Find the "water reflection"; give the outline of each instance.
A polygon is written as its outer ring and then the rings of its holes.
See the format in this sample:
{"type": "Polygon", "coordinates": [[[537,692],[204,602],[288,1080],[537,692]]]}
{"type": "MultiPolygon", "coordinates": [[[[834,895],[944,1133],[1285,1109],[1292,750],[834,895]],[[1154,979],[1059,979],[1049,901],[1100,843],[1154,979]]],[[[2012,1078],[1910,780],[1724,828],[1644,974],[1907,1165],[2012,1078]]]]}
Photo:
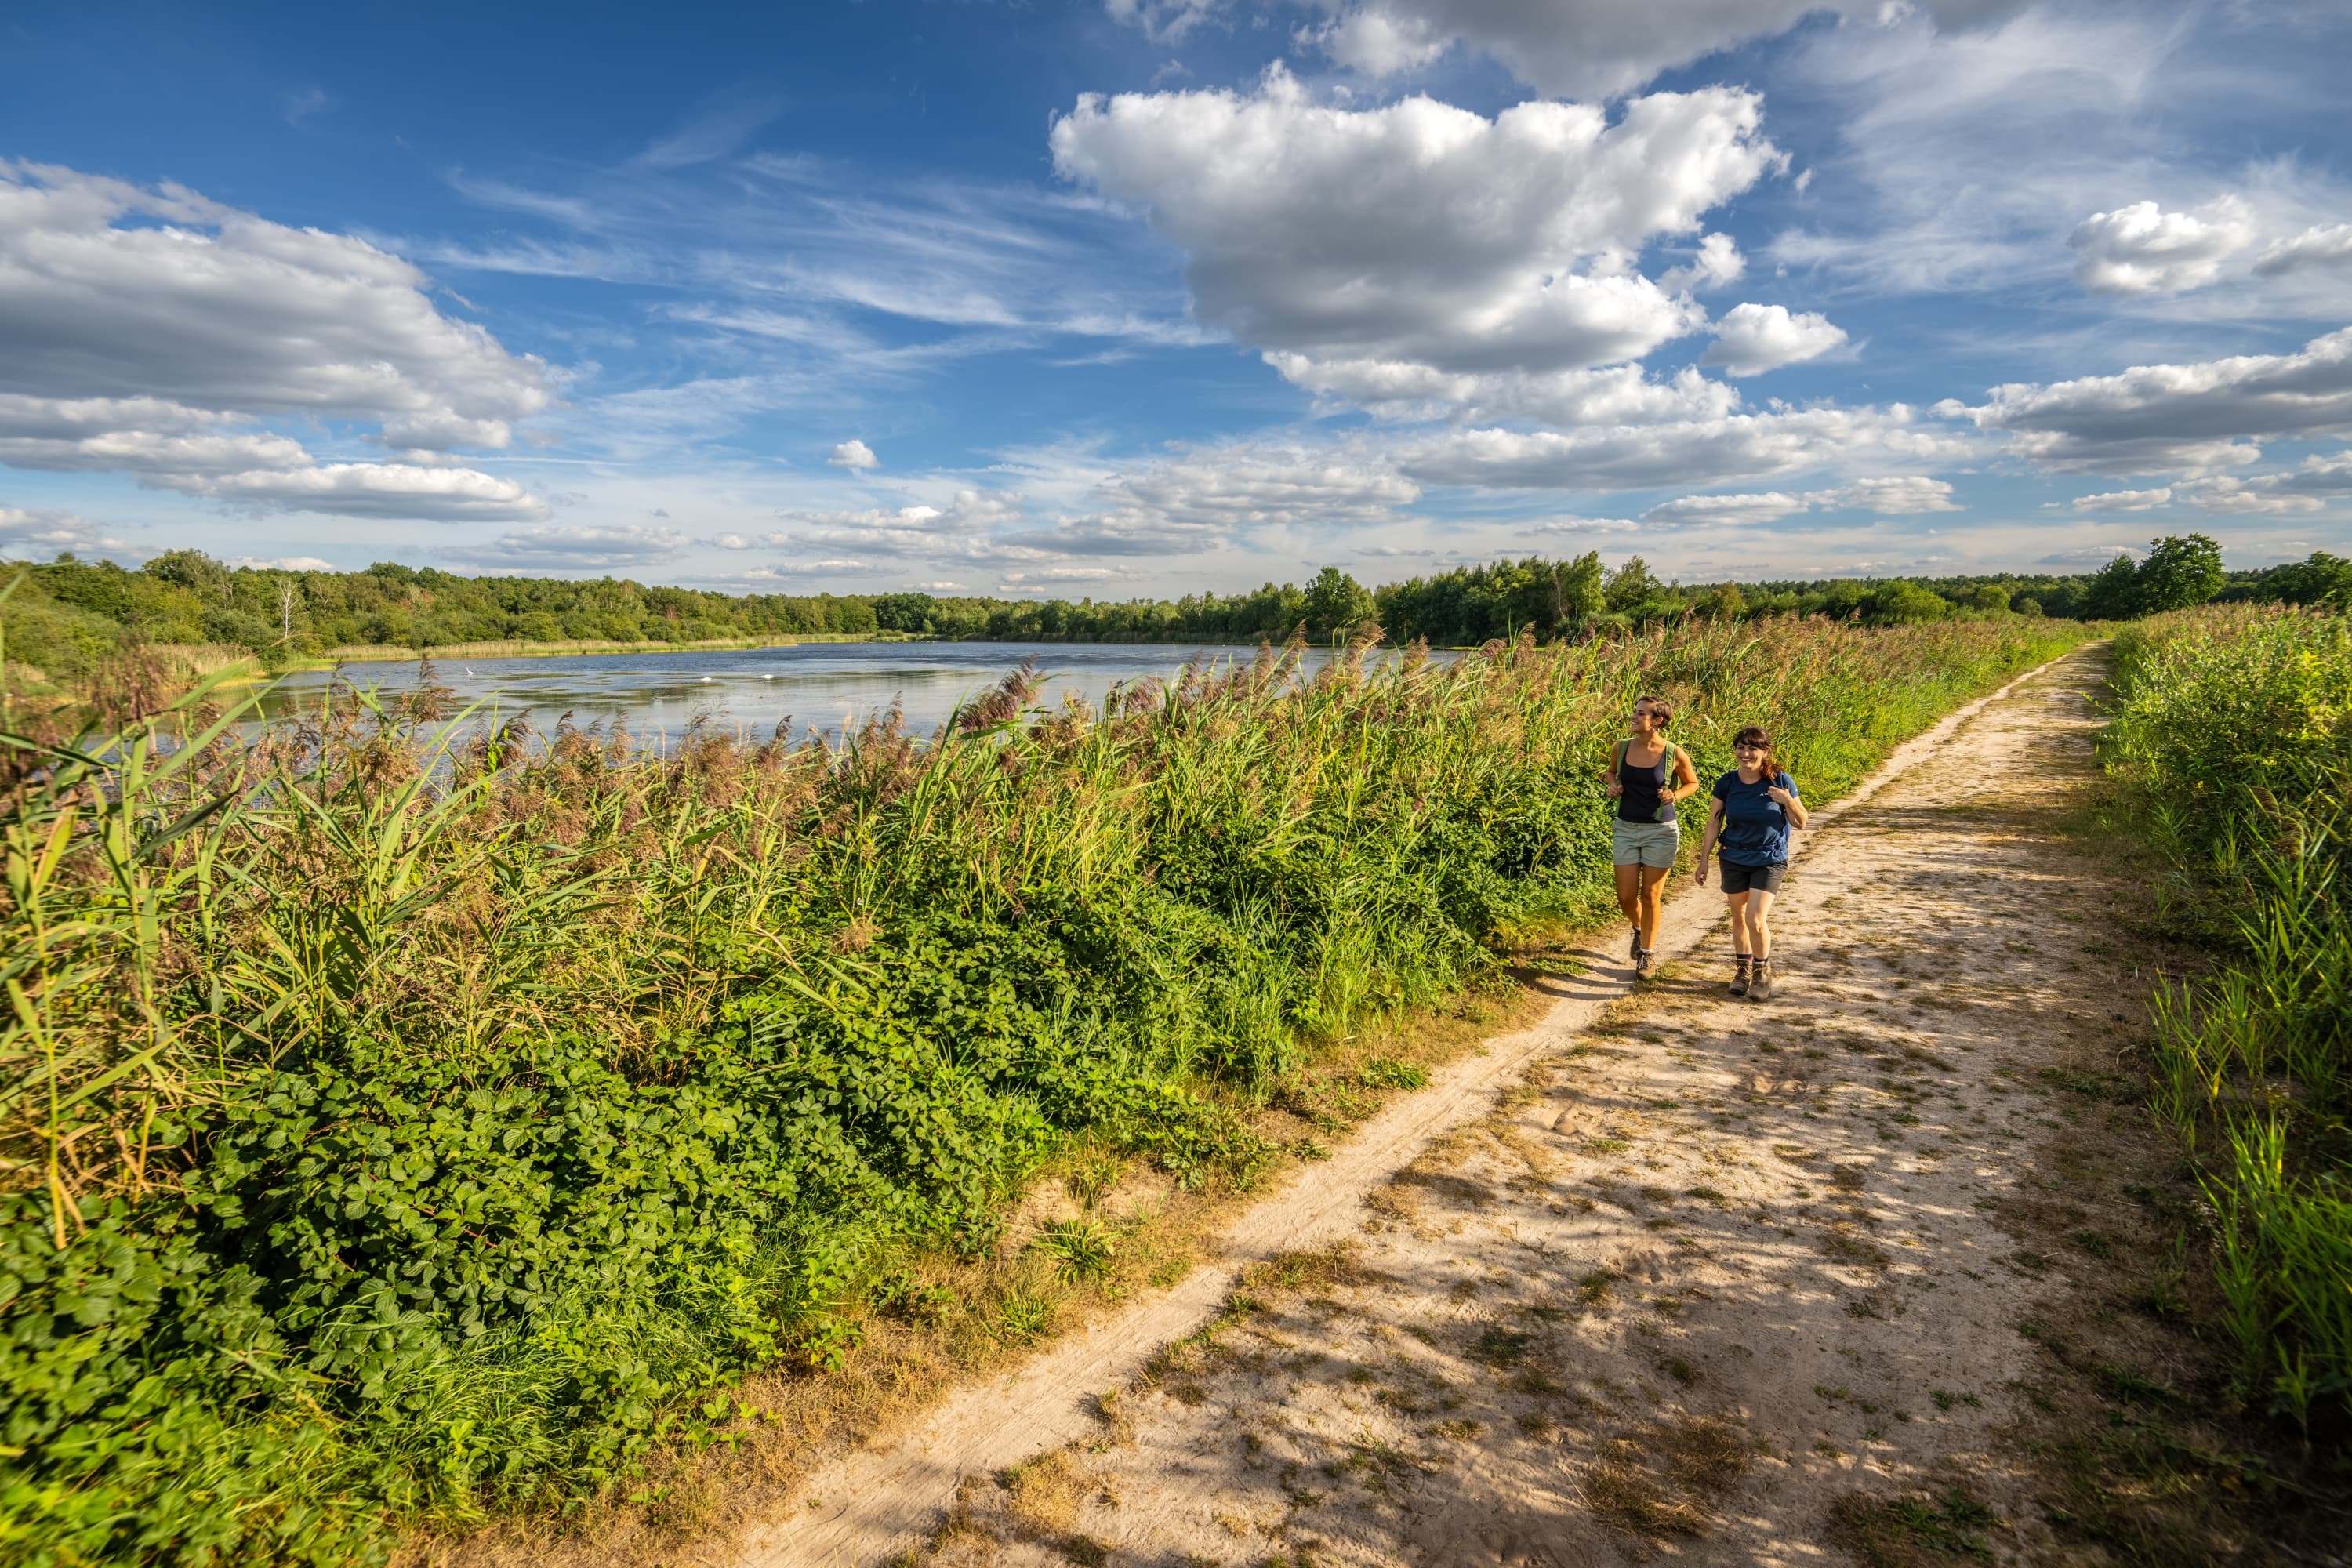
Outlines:
{"type": "MultiPolygon", "coordinates": [[[[479,718],[498,723],[519,716],[544,733],[568,715],[575,726],[620,726],[654,745],[674,740],[698,717],[722,731],[762,739],[786,721],[795,736],[811,728],[836,736],[898,700],[909,733],[927,735],[963,703],[981,695],[1025,658],[1034,657],[1047,682],[1037,702],[1054,708],[1073,691],[1098,709],[1113,686],[1150,676],[1171,678],[1190,659],[1221,663],[1254,658],[1255,649],[1170,644],[1118,645],[926,642],[809,645],[743,650],[651,650],[619,655],[449,660],[435,664],[436,677],[479,718]]],[[[308,671],[284,677],[261,696],[263,713],[272,719],[316,713],[326,698],[333,672],[308,671]]],[[[415,688],[419,669],[414,661],[346,664],[346,680],[389,695],[415,688]]],[[[1301,663],[1308,675],[1333,658],[1328,649],[1309,649],[1301,663]]]]}

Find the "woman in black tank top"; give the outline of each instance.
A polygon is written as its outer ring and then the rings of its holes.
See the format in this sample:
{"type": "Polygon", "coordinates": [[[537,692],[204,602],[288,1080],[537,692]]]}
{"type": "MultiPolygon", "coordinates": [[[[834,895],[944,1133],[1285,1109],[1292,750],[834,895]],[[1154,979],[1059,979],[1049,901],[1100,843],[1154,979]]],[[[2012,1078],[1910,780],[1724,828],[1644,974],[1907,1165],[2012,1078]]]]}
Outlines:
{"type": "Polygon", "coordinates": [[[1648,979],[1653,973],[1663,885],[1675,860],[1679,839],[1675,804],[1698,791],[1699,784],[1688,755],[1664,737],[1673,709],[1662,699],[1645,696],[1633,705],[1626,740],[1619,742],[1605,775],[1607,791],[1616,801],[1612,849],[1615,885],[1621,909],[1633,927],[1632,954],[1636,978],[1648,979]]]}

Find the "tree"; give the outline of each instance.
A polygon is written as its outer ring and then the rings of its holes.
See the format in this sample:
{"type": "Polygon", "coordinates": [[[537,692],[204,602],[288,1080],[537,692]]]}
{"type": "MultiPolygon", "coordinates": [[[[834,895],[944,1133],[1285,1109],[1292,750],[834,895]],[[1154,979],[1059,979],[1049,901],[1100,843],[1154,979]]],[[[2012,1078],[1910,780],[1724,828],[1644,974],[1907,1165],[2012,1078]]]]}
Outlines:
{"type": "Polygon", "coordinates": [[[1552,574],[1556,616],[1554,626],[1573,626],[1591,619],[1603,605],[1604,571],[1597,552],[1589,552],[1568,563],[1554,563],[1552,574]]]}
{"type": "Polygon", "coordinates": [[[1914,624],[1941,619],[1951,612],[1950,603],[1930,590],[1912,582],[1898,579],[1884,584],[1870,595],[1864,609],[1864,618],[1874,625],[1914,624]]]}
{"type": "Polygon", "coordinates": [[[1308,586],[1303,612],[1310,635],[1320,639],[1344,635],[1376,619],[1376,607],[1372,595],[1351,576],[1334,566],[1325,566],[1308,586]]]}
{"type": "Polygon", "coordinates": [[[2260,596],[2290,604],[2352,605],[2352,562],[2324,552],[2314,552],[2305,561],[2280,565],[2263,574],[2259,584],[2260,596]]]}
{"type": "Polygon", "coordinates": [[[2141,613],[2137,568],[2127,554],[2119,554],[2084,585],[2074,606],[2074,616],[2081,620],[2116,620],[2133,618],[2141,613]]]}
{"type": "Polygon", "coordinates": [[[2184,537],[2168,536],[2152,542],[2149,554],[2139,565],[2136,574],[2138,614],[2152,614],[2205,604],[2220,593],[2226,581],[2220,545],[2200,532],[2184,537]]]}
{"type": "Polygon", "coordinates": [[[1651,599],[1663,595],[1665,587],[1653,574],[1643,556],[1635,555],[1608,575],[1603,592],[1603,602],[1609,612],[1623,614],[1633,611],[1651,599]]]}
{"type": "Polygon", "coordinates": [[[1993,613],[2006,612],[2012,606],[2009,589],[1995,584],[1986,584],[1976,587],[1970,598],[1971,607],[1979,611],[1993,613]]]}

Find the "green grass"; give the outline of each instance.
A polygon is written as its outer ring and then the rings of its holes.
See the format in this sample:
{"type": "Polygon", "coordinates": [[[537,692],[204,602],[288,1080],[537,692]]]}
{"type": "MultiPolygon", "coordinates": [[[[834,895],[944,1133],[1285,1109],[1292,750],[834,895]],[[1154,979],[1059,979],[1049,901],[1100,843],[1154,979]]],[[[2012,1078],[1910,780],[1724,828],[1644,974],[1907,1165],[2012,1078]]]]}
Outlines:
{"type": "Polygon", "coordinates": [[[2212,941],[2221,961],[2214,973],[2160,992],[2152,1103],[2194,1159],[2214,1213],[2215,1258],[2243,1392],[2340,1442],[2352,1405],[2352,620],[2342,612],[2228,607],[2155,618],[2118,637],[2116,708],[2103,743],[2108,763],[2126,783],[2139,820],[2183,874],[2172,908],[2183,932],[2212,941]]]}
{"type": "MultiPolygon", "coordinates": [[[[346,692],[323,725],[240,742],[203,691],[167,714],[74,740],[14,735],[0,754],[0,1558],[55,1563],[236,1558],[364,1562],[404,1529],[563,1509],[617,1489],[654,1447],[696,1443],[732,1415],[730,1385],[752,1368],[797,1367],[816,1377],[863,1354],[869,1316],[917,1321],[948,1310],[922,1260],[1016,1256],[1005,1215],[1047,1170],[1090,1203],[1126,1163],[1189,1186],[1244,1190],[1278,1153],[1253,1128],[1263,1107],[1303,1093],[1344,1122],[1420,1069],[1375,1059],[1345,1082],[1316,1064],[1363,1023],[1494,978],[1515,932],[1609,910],[1608,808],[1596,772],[1633,695],[1662,691],[1702,770],[1724,768],[1738,724],[1768,724],[1811,799],[1832,798],[1937,715],[2079,638],[2074,626],[2007,617],[1874,631],[1799,620],[1685,626],[1559,649],[1506,645],[1451,666],[1336,664],[1302,687],[1283,656],[1135,688],[1108,714],[1031,714],[1018,677],[926,744],[881,720],[841,745],[750,746],[698,731],[658,758],[581,732],[471,734],[435,755],[416,737],[438,718],[430,690],[388,706],[346,692]]],[[[992,1342],[1025,1345],[1052,1332],[1063,1287],[1150,1254],[1091,1216],[1039,1230],[1034,1276],[989,1306],[992,1342]]]]}

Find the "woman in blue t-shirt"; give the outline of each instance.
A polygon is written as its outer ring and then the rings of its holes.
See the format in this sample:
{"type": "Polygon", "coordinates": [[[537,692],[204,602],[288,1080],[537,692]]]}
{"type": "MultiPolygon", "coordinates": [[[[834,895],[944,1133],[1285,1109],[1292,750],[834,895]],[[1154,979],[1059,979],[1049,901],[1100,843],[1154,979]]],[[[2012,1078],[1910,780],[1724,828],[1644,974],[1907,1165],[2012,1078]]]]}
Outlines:
{"type": "Polygon", "coordinates": [[[1792,777],[1778,766],[1767,731],[1750,725],[1736,734],[1733,747],[1738,766],[1717,780],[1696,873],[1699,885],[1706,883],[1709,858],[1719,847],[1723,890],[1727,900],[1737,969],[1729,992],[1761,1001],[1771,997],[1769,909],[1782,884],[1790,856],[1790,830],[1805,826],[1808,816],[1792,777]]]}

